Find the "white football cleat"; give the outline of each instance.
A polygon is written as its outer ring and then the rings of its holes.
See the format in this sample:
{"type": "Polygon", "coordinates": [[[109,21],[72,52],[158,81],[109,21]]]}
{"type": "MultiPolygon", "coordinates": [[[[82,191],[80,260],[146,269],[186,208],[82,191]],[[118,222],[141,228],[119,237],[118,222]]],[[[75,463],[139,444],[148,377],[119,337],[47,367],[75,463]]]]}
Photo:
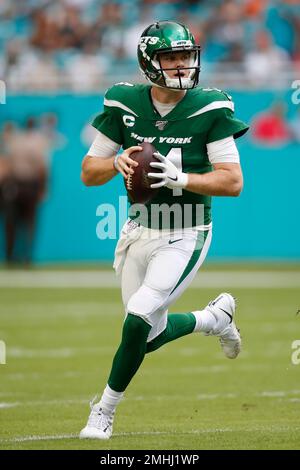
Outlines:
{"type": "Polygon", "coordinates": [[[114,415],[109,415],[105,414],[100,406],[100,403],[93,404],[91,401],[91,412],[87,424],[81,431],[79,435],[79,439],[101,439],[106,440],[110,438],[112,434],[113,428],[113,421],[114,415]]]}
{"type": "Polygon", "coordinates": [[[240,334],[233,320],[236,306],[235,300],[231,294],[227,293],[221,293],[218,297],[209,303],[205,310],[208,310],[217,320],[216,326],[207,334],[210,335],[215,335],[219,337],[221,346],[226,357],[230,359],[235,359],[241,351],[241,339],[240,334]]]}

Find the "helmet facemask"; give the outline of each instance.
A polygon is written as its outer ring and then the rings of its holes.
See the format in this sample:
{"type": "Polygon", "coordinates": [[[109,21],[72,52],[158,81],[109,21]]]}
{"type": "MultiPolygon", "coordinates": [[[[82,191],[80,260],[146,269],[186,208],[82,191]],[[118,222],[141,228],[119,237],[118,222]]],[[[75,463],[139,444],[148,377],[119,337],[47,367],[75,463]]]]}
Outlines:
{"type": "Polygon", "coordinates": [[[173,47],[169,49],[162,50],[155,54],[151,61],[153,66],[159,74],[160,78],[154,83],[156,86],[178,90],[190,89],[195,87],[198,84],[200,68],[200,46],[192,46],[187,48],[177,47],[173,47]],[[188,64],[181,67],[163,67],[161,63],[161,59],[163,55],[175,53],[177,52],[189,52],[190,56],[188,64]],[[176,76],[170,77],[170,73],[175,71],[177,72],[176,76]]]}

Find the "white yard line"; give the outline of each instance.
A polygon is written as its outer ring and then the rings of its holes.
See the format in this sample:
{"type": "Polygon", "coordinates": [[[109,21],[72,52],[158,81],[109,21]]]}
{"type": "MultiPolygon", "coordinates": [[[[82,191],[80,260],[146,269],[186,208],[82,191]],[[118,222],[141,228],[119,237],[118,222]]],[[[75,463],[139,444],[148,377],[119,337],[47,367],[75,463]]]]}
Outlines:
{"type": "MultiPolygon", "coordinates": [[[[216,433],[233,432],[235,429],[226,428],[222,429],[214,428],[216,429],[198,430],[184,431],[180,432],[170,431],[166,431],[132,432],[114,433],[113,437],[119,437],[144,436],[160,436],[164,435],[168,436],[177,435],[192,435],[197,434],[216,433]]],[[[63,434],[61,435],[49,435],[43,436],[35,435],[31,436],[17,437],[9,439],[0,439],[0,443],[12,443],[34,441],[60,440],[69,439],[79,439],[78,434],[63,434]]]]}
{"type": "MultiPolygon", "coordinates": [[[[120,286],[120,282],[116,277],[114,271],[27,271],[17,270],[15,271],[0,271],[0,288],[115,288],[120,286]]],[[[300,288],[300,271],[237,271],[219,271],[199,272],[192,284],[190,288],[217,288],[221,287],[246,288],[300,288]]]]}
{"type": "Polygon", "coordinates": [[[12,408],[20,405],[20,403],[7,403],[3,402],[1,403],[0,401],[0,409],[3,409],[12,408]]]}
{"type": "MultiPolygon", "coordinates": [[[[264,426],[252,427],[246,429],[224,428],[199,429],[187,431],[160,431],[122,432],[113,434],[113,439],[119,437],[149,436],[169,436],[192,435],[197,435],[221,433],[230,433],[239,431],[256,432],[267,432],[268,434],[273,433],[283,432],[287,433],[299,431],[300,427],[275,425],[268,427],[264,426]]],[[[78,434],[71,433],[73,434],[45,435],[41,435],[21,436],[8,439],[0,439],[0,443],[17,443],[24,442],[56,440],[74,439],[78,439],[78,434]]]]}
{"type": "MultiPolygon", "coordinates": [[[[59,399],[47,400],[24,401],[6,402],[0,402],[0,409],[18,407],[43,406],[41,407],[54,406],[69,405],[84,404],[88,406],[89,402],[89,398],[81,398],[64,399],[58,400],[59,399]]],[[[300,390],[290,390],[286,391],[263,391],[250,394],[251,397],[261,397],[274,399],[277,398],[285,398],[289,401],[299,401],[300,394],[300,390]]],[[[237,399],[243,396],[243,394],[235,393],[227,393],[223,394],[213,393],[203,393],[190,396],[190,400],[209,400],[232,399],[237,399]]],[[[140,396],[125,397],[124,401],[163,401],[178,400],[182,399],[182,395],[163,395],[147,396],[149,397],[138,395],[140,396]]]]}
{"type": "Polygon", "coordinates": [[[100,347],[72,348],[40,349],[31,349],[19,347],[12,347],[7,349],[7,356],[14,358],[28,359],[35,358],[68,358],[76,356],[80,356],[94,354],[108,354],[114,351],[114,347],[100,347]]]}
{"type": "Polygon", "coordinates": [[[68,400],[48,400],[26,401],[21,401],[9,403],[8,402],[4,403],[0,403],[0,409],[8,408],[25,407],[52,406],[70,405],[79,404],[84,404],[89,405],[89,400],[87,399],[72,399],[68,400]]]}

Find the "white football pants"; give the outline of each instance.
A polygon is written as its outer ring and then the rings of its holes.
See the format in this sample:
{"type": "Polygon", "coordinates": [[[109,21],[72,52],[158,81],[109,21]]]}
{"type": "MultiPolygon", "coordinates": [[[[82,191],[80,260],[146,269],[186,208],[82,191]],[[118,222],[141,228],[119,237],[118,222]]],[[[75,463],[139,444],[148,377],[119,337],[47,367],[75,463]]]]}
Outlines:
{"type": "Polygon", "coordinates": [[[144,319],[151,327],[147,341],[151,341],[161,333],[166,328],[167,322],[168,307],[178,299],[191,282],[205,259],[211,242],[212,233],[211,226],[176,230],[165,230],[159,231],[140,226],[132,221],[127,221],[122,230],[121,236],[116,248],[114,267],[118,275],[121,275],[122,295],[126,316],[129,312],[144,319]]]}

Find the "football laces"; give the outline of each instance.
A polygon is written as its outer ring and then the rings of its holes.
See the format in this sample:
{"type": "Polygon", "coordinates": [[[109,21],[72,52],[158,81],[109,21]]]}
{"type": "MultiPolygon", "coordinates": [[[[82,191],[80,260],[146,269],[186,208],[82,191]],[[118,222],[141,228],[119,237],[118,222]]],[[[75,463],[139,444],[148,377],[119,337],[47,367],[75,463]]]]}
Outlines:
{"type": "Polygon", "coordinates": [[[127,179],[126,182],[126,186],[129,191],[131,191],[133,188],[132,174],[129,174],[127,179]]]}

